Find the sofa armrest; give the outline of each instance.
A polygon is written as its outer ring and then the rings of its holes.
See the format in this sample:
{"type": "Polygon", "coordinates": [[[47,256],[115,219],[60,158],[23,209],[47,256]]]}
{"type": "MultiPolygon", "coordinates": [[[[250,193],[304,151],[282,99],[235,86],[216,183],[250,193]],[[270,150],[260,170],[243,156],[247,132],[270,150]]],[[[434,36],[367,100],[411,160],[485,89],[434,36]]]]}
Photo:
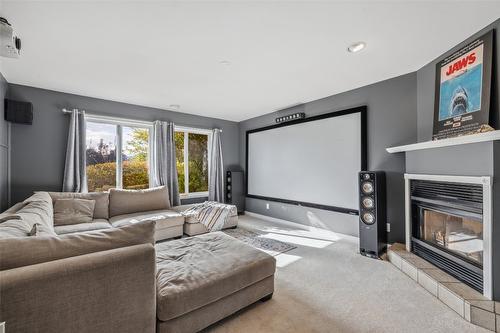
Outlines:
{"type": "Polygon", "coordinates": [[[6,321],[6,332],[155,332],[156,317],[155,264],[155,250],[152,244],[142,244],[93,253],[6,270],[0,272],[0,322],[6,321]]]}

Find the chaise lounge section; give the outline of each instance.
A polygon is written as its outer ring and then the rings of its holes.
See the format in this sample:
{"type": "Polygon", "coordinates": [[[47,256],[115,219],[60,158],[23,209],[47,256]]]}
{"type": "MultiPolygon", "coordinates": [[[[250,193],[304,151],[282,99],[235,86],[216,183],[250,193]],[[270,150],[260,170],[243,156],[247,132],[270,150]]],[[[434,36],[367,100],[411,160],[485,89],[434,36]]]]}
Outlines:
{"type": "Polygon", "coordinates": [[[12,333],[23,332],[84,332],[103,333],[116,332],[124,333],[155,332],[156,305],[155,298],[155,275],[154,222],[147,222],[118,228],[57,236],[34,236],[0,239],[0,291],[1,295],[0,310],[0,322],[5,322],[6,332],[12,333]]]}
{"type": "Polygon", "coordinates": [[[164,333],[179,333],[196,332],[222,319],[259,300],[271,298],[274,290],[274,275],[276,267],[275,258],[221,232],[215,232],[198,236],[156,244],[157,284],[157,332],[164,333]]]}

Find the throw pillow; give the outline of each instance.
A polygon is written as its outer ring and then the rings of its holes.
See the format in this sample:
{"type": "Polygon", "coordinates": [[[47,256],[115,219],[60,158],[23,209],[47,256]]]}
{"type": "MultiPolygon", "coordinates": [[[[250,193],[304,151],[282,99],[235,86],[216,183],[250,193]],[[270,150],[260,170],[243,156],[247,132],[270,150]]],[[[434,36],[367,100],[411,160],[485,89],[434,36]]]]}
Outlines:
{"type": "Polygon", "coordinates": [[[130,190],[110,189],[110,198],[109,213],[110,217],[126,214],[146,211],[161,210],[169,209],[170,207],[168,188],[164,185],[159,187],[142,190],[130,190]]]}
{"type": "Polygon", "coordinates": [[[95,200],[79,199],[72,198],[74,199],[59,199],[55,201],[54,208],[54,225],[56,226],[85,223],[92,223],[95,204],[95,200]]]}

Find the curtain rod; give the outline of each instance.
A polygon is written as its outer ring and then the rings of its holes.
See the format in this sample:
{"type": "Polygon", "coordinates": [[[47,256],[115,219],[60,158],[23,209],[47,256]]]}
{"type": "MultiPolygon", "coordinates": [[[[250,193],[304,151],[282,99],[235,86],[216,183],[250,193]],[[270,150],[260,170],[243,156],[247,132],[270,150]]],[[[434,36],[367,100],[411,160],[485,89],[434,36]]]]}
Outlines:
{"type": "Polygon", "coordinates": [[[72,110],[77,110],[79,112],[85,112],[84,110],[80,110],[75,108],[72,109],[62,108],[62,112],[65,113],[71,113],[74,111],[72,110]]]}
{"type": "MultiPolygon", "coordinates": [[[[119,121],[121,120],[125,122],[130,121],[128,122],[149,123],[153,124],[155,122],[151,121],[152,122],[148,121],[141,120],[131,119],[120,117],[112,116],[108,116],[96,114],[87,113],[87,116],[99,118],[97,117],[108,118],[114,118],[119,121]]],[[[174,122],[175,125],[181,127],[197,129],[211,130],[216,129],[220,130],[221,134],[223,132],[221,128],[215,127],[216,128],[211,128],[193,127],[192,125],[188,125],[178,124],[174,122]]],[[[73,110],[77,110],[79,112],[85,112],[85,110],[81,110],[76,108],[71,109],[65,108],[61,108],[62,112],[66,114],[69,114],[73,112],[73,110]]]]}

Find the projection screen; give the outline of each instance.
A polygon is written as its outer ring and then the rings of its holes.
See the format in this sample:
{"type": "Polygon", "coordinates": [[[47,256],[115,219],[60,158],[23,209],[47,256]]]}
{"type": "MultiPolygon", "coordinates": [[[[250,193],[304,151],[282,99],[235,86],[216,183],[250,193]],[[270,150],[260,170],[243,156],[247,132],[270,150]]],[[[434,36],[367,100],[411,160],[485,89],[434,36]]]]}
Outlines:
{"type": "Polygon", "coordinates": [[[352,214],[358,214],[358,171],[366,169],[366,106],[293,121],[292,123],[279,124],[259,129],[247,131],[247,197],[314,207],[352,214]]]}

